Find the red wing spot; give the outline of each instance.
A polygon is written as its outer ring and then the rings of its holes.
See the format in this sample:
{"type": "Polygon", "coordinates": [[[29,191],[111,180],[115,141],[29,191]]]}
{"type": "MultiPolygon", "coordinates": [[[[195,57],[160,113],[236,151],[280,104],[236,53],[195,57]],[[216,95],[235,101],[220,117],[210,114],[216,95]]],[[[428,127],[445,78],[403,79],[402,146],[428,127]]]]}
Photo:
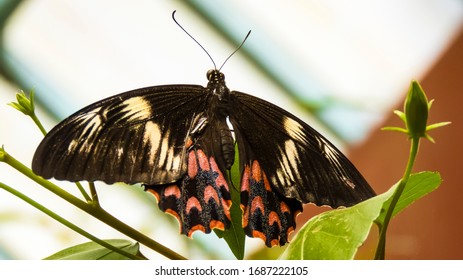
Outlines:
{"type": "Polygon", "coordinates": [[[229,191],[229,188],[224,176],[223,175],[213,157],[210,157],[210,164],[212,171],[217,172],[218,174],[217,178],[215,180],[217,186],[220,187],[220,186],[224,186],[227,191],[229,191]]]}
{"type": "Polygon", "coordinates": [[[261,170],[260,166],[257,160],[254,160],[252,164],[252,168],[251,175],[253,179],[257,182],[261,181],[262,177],[261,170]]]}
{"type": "Polygon", "coordinates": [[[196,177],[198,170],[196,156],[193,150],[189,152],[188,165],[188,175],[191,179],[192,178],[196,177]]]}
{"type": "Polygon", "coordinates": [[[204,200],[208,203],[210,198],[213,198],[218,206],[219,204],[220,206],[220,201],[218,195],[216,191],[213,187],[209,185],[204,190],[204,200]]]}
{"type": "Polygon", "coordinates": [[[199,165],[201,170],[206,170],[204,171],[210,170],[209,162],[207,157],[203,151],[202,150],[198,150],[197,152],[198,162],[199,160],[199,165]]]}
{"type": "Polygon", "coordinates": [[[187,234],[188,237],[191,237],[194,232],[198,230],[202,231],[204,233],[206,232],[205,227],[202,225],[198,224],[198,225],[193,226],[187,234]]]}
{"type": "Polygon", "coordinates": [[[223,231],[225,227],[223,223],[223,222],[216,220],[212,220],[210,223],[210,228],[213,229],[215,228],[223,231]]]}
{"type": "Polygon", "coordinates": [[[252,200],[251,205],[251,211],[249,212],[253,213],[259,208],[263,214],[264,212],[265,214],[265,206],[262,200],[262,197],[256,197],[252,200]]]}
{"type": "Polygon", "coordinates": [[[154,195],[157,201],[160,201],[160,196],[158,192],[152,189],[147,189],[147,193],[148,192],[154,195]]]}
{"type": "Polygon", "coordinates": [[[250,169],[248,165],[245,165],[244,170],[242,174],[241,187],[241,192],[245,191],[249,193],[250,191],[249,185],[250,169]]]}
{"type": "Polygon", "coordinates": [[[199,201],[196,197],[192,197],[188,199],[186,206],[186,210],[185,210],[188,215],[192,208],[196,208],[200,213],[202,210],[202,209],[201,205],[199,201]]]}
{"type": "Polygon", "coordinates": [[[278,215],[275,211],[271,211],[269,214],[268,221],[269,226],[271,226],[275,223],[277,223],[277,224],[281,230],[281,223],[280,219],[278,215]]]}
{"type": "Polygon", "coordinates": [[[178,186],[176,185],[170,185],[164,189],[164,193],[165,197],[174,196],[178,199],[181,197],[181,192],[178,186]]]}

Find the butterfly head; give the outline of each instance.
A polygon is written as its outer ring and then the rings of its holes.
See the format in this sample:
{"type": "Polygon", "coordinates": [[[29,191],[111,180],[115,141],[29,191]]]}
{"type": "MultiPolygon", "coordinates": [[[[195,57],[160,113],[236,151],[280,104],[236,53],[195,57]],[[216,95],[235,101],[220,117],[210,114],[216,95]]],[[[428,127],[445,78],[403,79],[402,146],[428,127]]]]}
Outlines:
{"type": "Polygon", "coordinates": [[[227,99],[230,91],[229,90],[226,86],[225,81],[225,75],[218,70],[216,69],[212,69],[207,72],[207,78],[209,82],[208,83],[207,88],[215,95],[221,100],[227,99]]]}
{"type": "Polygon", "coordinates": [[[216,69],[212,69],[207,71],[207,78],[209,82],[214,84],[225,83],[225,75],[218,70],[216,69]]]}

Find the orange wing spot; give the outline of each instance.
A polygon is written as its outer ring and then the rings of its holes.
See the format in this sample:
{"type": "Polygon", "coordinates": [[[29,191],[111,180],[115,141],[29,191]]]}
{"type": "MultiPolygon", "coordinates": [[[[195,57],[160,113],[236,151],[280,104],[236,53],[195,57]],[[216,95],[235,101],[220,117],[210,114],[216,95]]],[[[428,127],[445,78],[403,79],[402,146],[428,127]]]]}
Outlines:
{"type": "Polygon", "coordinates": [[[265,188],[268,191],[272,191],[270,184],[267,177],[265,173],[261,168],[258,161],[256,160],[254,160],[252,164],[252,172],[251,170],[252,178],[257,182],[259,182],[263,180],[265,188]]]}
{"type": "Polygon", "coordinates": [[[154,195],[157,201],[160,201],[160,196],[158,192],[152,189],[147,189],[147,193],[148,192],[154,195]]]}
{"type": "Polygon", "coordinates": [[[211,158],[209,160],[212,171],[217,172],[218,174],[217,178],[215,180],[217,187],[224,186],[228,192],[229,188],[226,180],[219,168],[213,157],[209,157],[211,158]]]}
{"type": "Polygon", "coordinates": [[[246,191],[249,193],[250,192],[249,183],[250,171],[250,167],[247,165],[246,164],[242,173],[241,188],[241,192],[246,191]]]}
{"type": "Polygon", "coordinates": [[[266,175],[265,172],[262,171],[264,184],[266,190],[272,192],[272,190],[270,184],[266,175]]]}
{"type": "Polygon", "coordinates": [[[270,244],[271,242],[271,247],[273,247],[279,244],[279,240],[278,239],[275,239],[271,240],[270,244]]]}
{"type": "Polygon", "coordinates": [[[178,200],[181,196],[181,192],[178,186],[176,185],[170,185],[164,189],[164,195],[167,197],[171,196],[175,196],[178,200]]]}
{"type": "Polygon", "coordinates": [[[293,231],[294,233],[295,229],[294,227],[289,227],[287,230],[287,236],[289,236],[293,231]]]}
{"type": "Polygon", "coordinates": [[[264,233],[256,230],[254,230],[252,231],[252,235],[254,238],[258,238],[262,239],[265,243],[266,241],[266,237],[264,233]]]}
{"type": "Polygon", "coordinates": [[[230,200],[224,200],[222,197],[222,204],[224,207],[223,206],[224,212],[224,213],[228,219],[229,220],[231,221],[231,217],[230,210],[231,204],[232,204],[230,200]]]}
{"type": "Polygon", "coordinates": [[[193,145],[193,141],[190,136],[189,138],[188,136],[188,138],[185,144],[185,148],[188,149],[193,145]]]}
{"type": "Polygon", "coordinates": [[[241,208],[243,212],[242,219],[242,227],[244,228],[248,226],[249,220],[249,212],[247,208],[248,207],[246,207],[242,205],[241,204],[241,208]]]}
{"type": "Polygon", "coordinates": [[[213,198],[218,206],[219,204],[220,206],[220,201],[216,190],[210,185],[208,185],[204,190],[204,199],[206,202],[207,203],[209,202],[210,198],[213,198]]]}
{"type": "Polygon", "coordinates": [[[199,160],[199,165],[202,171],[203,170],[210,170],[209,162],[207,157],[203,151],[202,150],[198,150],[197,152],[198,162],[199,160]]]}
{"type": "Polygon", "coordinates": [[[218,229],[223,231],[225,227],[223,223],[220,221],[216,220],[212,220],[210,223],[210,228],[213,229],[218,229]]]}
{"type": "Polygon", "coordinates": [[[250,212],[253,213],[259,208],[263,214],[264,212],[265,214],[265,206],[262,200],[262,197],[256,197],[252,200],[251,204],[251,208],[250,212]]]}
{"type": "Polygon", "coordinates": [[[271,226],[275,223],[277,223],[277,224],[281,230],[281,223],[280,219],[278,215],[275,211],[271,211],[269,214],[268,221],[269,226],[271,226]]]}
{"type": "Polygon", "coordinates": [[[283,213],[290,212],[290,209],[287,204],[283,201],[281,201],[280,206],[280,211],[283,213]]]}
{"type": "Polygon", "coordinates": [[[257,182],[261,181],[262,177],[261,171],[262,171],[259,164],[257,160],[254,160],[252,164],[252,171],[251,169],[252,178],[257,182]]]}
{"type": "Polygon", "coordinates": [[[175,211],[171,209],[167,209],[166,208],[165,213],[169,214],[173,216],[177,219],[180,224],[181,222],[181,220],[179,214],[175,211]]]}
{"type": "Polygon", "coordinates": [[[187,234],[188,237],[191,237],[194,232],[198,230],[202,231],[204,233],[206,232],[205,227],[202,225],[198,224],[198,225],[193,226],[187,234]]]}
{"type": "Polygon", "coordinates": [[[186,206],[186,212],[188,215],[192,208],[196,208],[200,213],[202,210],[202,209],[201,205],[199,201],[196,197],[192,197],[188,199],[186,206]]]}
{"type": "Polygon", "coordinates": [[[198,170],[196,156],[194,152],[195,151],[190,151],[188,157],[188,175],[191,179],[192,178],[196,177],[198,170]]]}

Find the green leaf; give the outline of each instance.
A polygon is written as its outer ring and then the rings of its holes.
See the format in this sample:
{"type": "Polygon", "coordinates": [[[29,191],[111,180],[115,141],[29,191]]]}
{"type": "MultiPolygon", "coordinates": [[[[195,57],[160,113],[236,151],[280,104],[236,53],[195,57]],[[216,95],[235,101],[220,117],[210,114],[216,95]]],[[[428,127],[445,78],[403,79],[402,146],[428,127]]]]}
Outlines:
{"type": "MultiPolygon", "coordinates": [[[[44,259],[46,260],[128,260],[130,259],[110,250],[94,242],[88,242],[74,246],[73,246],[58,252],[44,259]]],[[[139,243],[133,243],[127,240],[119,239],[113,239],[109,240],[104,240],[115,247],[119,248],[124,251],[133,255],[137,255],[141,256],[141,252],[139,250],[139,243]]]]}
{"type": "MultiPolygon", "coordinates": [[[[442,180],[438,172],[421,172],[419,173],[412,174],[399,200],[394,209],[393,216],[394,216],[403,210],[417,200],[429,193],[435,190],[440,184],[442,180]]],[[[375,222],[381,225],[383,223],[386,212],[385,210],[389,207],[392,197],[386,201],[383,206],[383,210],[378,217],[375,222]]]]}
{"type": "MultiPolygon", "coordinates": [[[[316,216],[307,222],[296,235],[287,248],[280,257],[280,259],[353,259],[358,249],[363,243],[367,237],[372,225],[375,221],[378,223],[386,208],[398,185],[398,183],[387,192],[351,207],[329,211],[316,216]]],[[[399,212],[421,197],[437,188],[441,181],[438,173],[428,172],[422,172],[411,176],[397,205],[397,209],[394,213],[399,212]]]]}
{"type": "Polygon", "coordinates": [[[219,238],[223,238],[227,243],[230,249],[233,253],[237,259],[241,260],[244,258],[245,242],[245,235],[244,231],[242,227],[242,211],[240,207],[240,190],[235,186],[240,186],[239,166],[238,153],[237,149],[235,149],[235,163],[232,167],[231,172],[231,176],[232,186],[229,186],[232,201],[232,205],[230,211],[231,219],[231,223],[230,228],[224,231],[214,230],[216,234],[219,238]]]}

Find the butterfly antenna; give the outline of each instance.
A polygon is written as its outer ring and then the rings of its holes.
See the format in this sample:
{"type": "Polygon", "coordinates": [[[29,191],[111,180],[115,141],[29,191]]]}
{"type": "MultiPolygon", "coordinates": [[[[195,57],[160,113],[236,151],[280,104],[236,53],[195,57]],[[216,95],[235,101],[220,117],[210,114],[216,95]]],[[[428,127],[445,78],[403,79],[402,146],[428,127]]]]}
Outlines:
{"type": "Polygon", "coordinates": [[[225,60],[221,66],[218,70],[220,71],[227,61],[238,51],[239,51],[244,44],[247,39],[249,36],[251,32],[251,30],[249,30],[249,31],[245,37],[242,42],[235,51],[230,54],[225,60]]]}
{"type": "Polygon", "coordinates": [[[191,34],[181,25],[179,23],[176,19],[175,16],[176,10],[174,10],[172,14],[172,17],[174,21],[189,37],[200,46],[203,50],[208,56],[212,62],[214,66],[214,69],[217,69],[216,65],[210,54],[208,52],[191,34]]]}

